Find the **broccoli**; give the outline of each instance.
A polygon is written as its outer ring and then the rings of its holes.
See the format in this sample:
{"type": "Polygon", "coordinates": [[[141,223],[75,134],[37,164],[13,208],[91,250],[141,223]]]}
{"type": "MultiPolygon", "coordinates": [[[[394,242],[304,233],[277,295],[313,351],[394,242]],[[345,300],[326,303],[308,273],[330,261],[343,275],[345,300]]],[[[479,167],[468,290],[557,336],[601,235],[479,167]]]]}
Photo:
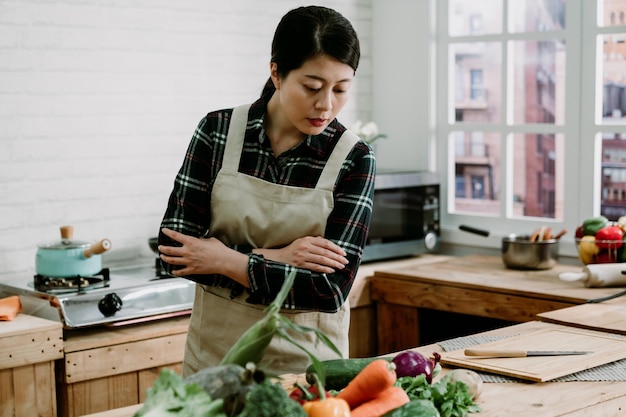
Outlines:
{"type": "Polygon", "coordinates": [[[308,417],[301,405],[289,397],[284,388],[278,383],[272,383],[267,380],[253,387],[247,395],[245,405],[238,417],[308,417]]]}

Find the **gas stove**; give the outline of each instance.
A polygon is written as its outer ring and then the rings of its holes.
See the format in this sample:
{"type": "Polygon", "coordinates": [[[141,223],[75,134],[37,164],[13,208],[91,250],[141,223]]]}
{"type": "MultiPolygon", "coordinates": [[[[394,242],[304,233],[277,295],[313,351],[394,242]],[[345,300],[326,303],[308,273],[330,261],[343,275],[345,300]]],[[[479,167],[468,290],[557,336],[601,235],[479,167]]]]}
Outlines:
{"type": "Polygon", "coordinates": [[[190,314],[195,294],[195,283],[186,279],[169,275],[160,269],[158,259],[152,263],[114,268],[105,268],[97,274],[87,277],[45,277],[38,275],[17,277],[0,280],[0,296],[19,295],[23,305],[23,313],[62,322],[66,329],[74,329],[101,325],[116,326],[181,315],[190,314]]]}

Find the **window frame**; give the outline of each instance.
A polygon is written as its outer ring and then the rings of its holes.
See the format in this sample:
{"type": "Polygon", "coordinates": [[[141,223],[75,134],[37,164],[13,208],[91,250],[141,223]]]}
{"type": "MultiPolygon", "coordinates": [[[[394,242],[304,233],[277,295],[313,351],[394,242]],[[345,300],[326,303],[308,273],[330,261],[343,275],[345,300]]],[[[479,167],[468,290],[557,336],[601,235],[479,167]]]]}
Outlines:
{"type": "Polygon", "coordinates": [[[599,202],[595,208],[592,199],[600,196],[596,186],[599,168],[588,160],[593,156],[593,161],[602,161],[598,158],[600,150],[593,142],[583,140],[595,131],[591,125],[594,105],[595,68],[590,63],[589,56],[595,57],[595,42],[589,39],[590,19],[595,23],[597,14],[595,3],[587,0],[567,0],[565,28],[561,31],[552,31],[529,33],[508,33],[508,1],[502,1],[503,30],[501,34],[457,36],[448,36],[449,0],[432,2],[435,9],[435,45],[433,49],[435,66],[433,74],[436,91],[431,104],[435,110],[435,129],[437,137],[436,161],[440,172],[442,185],[441,206],[442,240],[471,246],[500,247],[501,237],[510,233],[528,234],[545,224],[555,230],[567,229],[569,233],[561,241],[561,254],[577,256],[573,237],[575,229],[582,220],[599,212],[599,202]],[[541,40],[554,38],[565,39],[566,65],[565,89],[566,93],[565,120],[563,124],[513,124],[508,122],[511,110],[510,99],[512,92],[506,75],[512,58],[509,54],[512,47],[509,43],[516,40],[541,40]],[[509,149],[511,145],[512,135],[527,133],[563,134],[565,138],[562,151],[564,163],[557,180],[561,182],[560,190],[564,207],[562,220],[543,218],[507,218],[507,213],[511,211],[513,187],[511,178],[514,174],[509,149]],[[448,91],[454,71],[448,72],[449,63],[454,64],[448,48],[451,43],[493,41],[502,42],[501,90],[503,95],[500,120],[494,123],[456,124],[450,114],[449,103],[454,103],[454,91],[448,91]],[[502,139],[501,159],[502,163],[500,174],[504,179],[500,196],[500,211],[498,217],[459,213],[455,213],[448,208],[453,203],[456,186],[454,142],[448,139],[452,131],[469,131],[498,132],[502,139]],[[491,231],[490,238],[482,238],[460,231],[457,227],[464,224],[491,231]]]}

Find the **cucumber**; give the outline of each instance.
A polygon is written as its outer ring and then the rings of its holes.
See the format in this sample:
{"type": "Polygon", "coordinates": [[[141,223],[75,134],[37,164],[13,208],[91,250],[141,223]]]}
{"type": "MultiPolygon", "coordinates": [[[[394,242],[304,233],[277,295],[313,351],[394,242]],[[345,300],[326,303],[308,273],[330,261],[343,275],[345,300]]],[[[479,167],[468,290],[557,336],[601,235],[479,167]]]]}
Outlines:
{"type": "MultiPolygon", "coordinates": [[[[336,359],[321,361],[325,373],[324,382],[325,389],[338,391],[346,387],[351,380],[366,366],[373,361],[382,358],[380,357],[371,357],[367,358],[336,359]]],[[[313,376],[314,372],[313,365],[309,365],[306,371],[306,381],[312,385],[315,381],[313,376]]],[[[383,359],[391,361],[394,357],[382,357],[383,359]]]]}

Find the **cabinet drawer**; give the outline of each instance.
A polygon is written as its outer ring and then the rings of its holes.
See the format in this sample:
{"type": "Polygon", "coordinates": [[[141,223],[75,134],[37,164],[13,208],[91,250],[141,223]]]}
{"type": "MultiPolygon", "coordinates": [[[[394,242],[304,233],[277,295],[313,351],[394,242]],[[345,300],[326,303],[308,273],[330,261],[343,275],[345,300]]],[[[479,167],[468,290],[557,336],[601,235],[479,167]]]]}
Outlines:
{"type": "Polygon", "coordinates": [[[68,384],[115,375],[127,373],[174,363],[182,362],[184,353],[184,346],[187,334],[176,334],[157,338],[79,351],[65,354],[65,369],[64,382],[68,384]]]}

